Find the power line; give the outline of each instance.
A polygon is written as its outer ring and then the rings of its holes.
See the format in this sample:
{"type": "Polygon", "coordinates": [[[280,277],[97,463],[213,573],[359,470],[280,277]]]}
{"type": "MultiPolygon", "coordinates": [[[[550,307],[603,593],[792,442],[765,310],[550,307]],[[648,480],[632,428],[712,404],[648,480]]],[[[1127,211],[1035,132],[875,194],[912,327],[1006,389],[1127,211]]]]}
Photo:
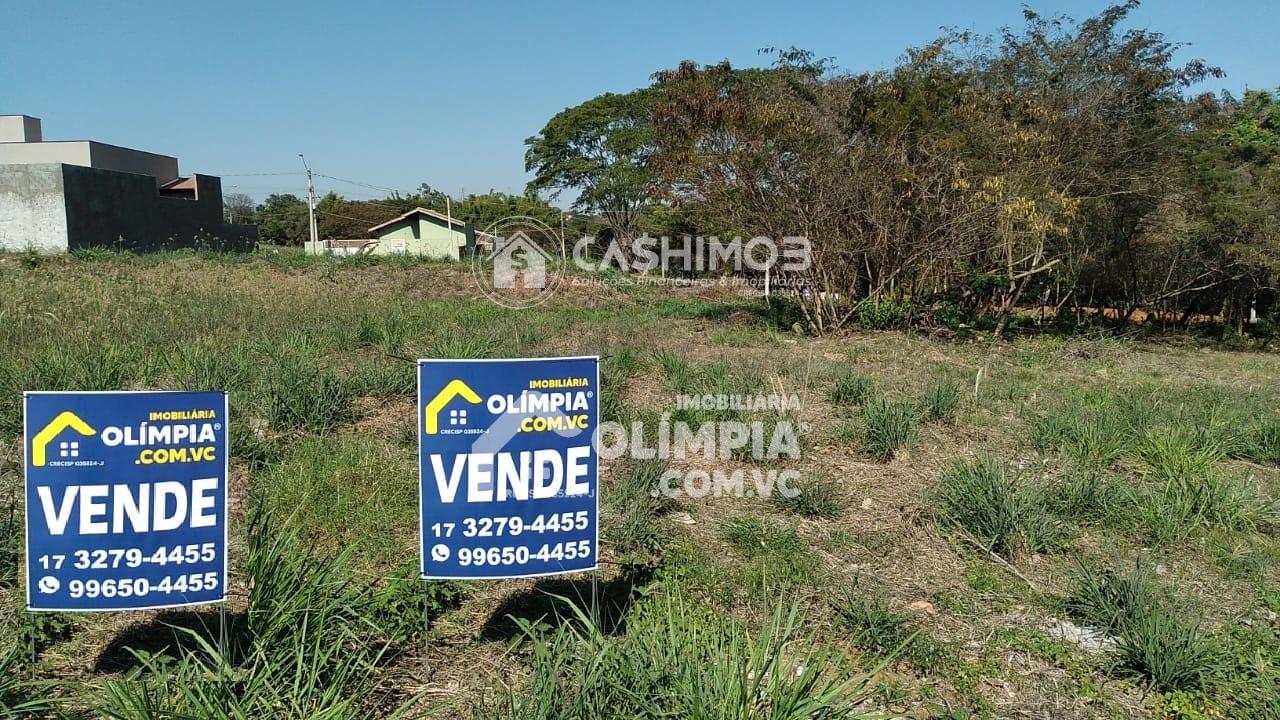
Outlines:
{"type": "Polygon", "coordinates": [[[304,173],[294,172],[255,172],[251,173],[209,173],[219,177],[263,177],[276,176],[301,175],[304,173]]]}

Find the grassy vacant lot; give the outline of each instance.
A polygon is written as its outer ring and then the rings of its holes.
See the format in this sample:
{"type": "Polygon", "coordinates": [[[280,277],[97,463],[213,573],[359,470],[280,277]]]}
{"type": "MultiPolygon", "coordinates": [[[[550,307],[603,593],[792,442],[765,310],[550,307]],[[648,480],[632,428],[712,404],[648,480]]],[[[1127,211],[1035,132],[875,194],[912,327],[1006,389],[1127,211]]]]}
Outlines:
{"type": "MultiPolygon", "coordinates": [[[[718,290],[568,288],[536,310],[508,311],[476,297],[464,267],[399,261],[321,260],[265,253],[246,257],[157,256],[0,257],[0,713],[24,704],[37,715],[116,718],[413,716],[543,718],[784,718],[890,716],[921,718],[1280,718],[1280,384],[1280,357],[1175,340],[1029,334],[996,346],[980,338],[946,343],[896,331],[817,339],[798,335],[762,305],[718,290]],[[790,500],[726,497],[666,500],[650,493],[662,466],[623,459],[603,468],[601,617],[590,620],[585,579],[435,585],[432,589],[431,667],[422,658],[421,585],[417,582],[413,358],[589,354],[602,354],[606,418],[656,423],[682,393],[795,393],[802,399],[803,459],[781,463],[803,475],[805,492],[790,500]],[[233,393],[233,623],[230,649],[218,654],[209,634],[215,612],[30,617],[21,610],[21,389],[226,388],[233,393]],[[26,637],[34,635],[37,656],[32,674],[26,637]]],[[[750,461],[682,460],[685,469],[779,467],[750,461]]]]}

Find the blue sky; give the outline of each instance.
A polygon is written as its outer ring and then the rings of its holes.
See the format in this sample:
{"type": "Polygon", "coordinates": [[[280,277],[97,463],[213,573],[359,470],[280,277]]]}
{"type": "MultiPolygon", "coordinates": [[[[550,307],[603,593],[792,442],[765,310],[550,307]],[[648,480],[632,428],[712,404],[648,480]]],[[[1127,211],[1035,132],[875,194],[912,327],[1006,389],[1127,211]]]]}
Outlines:
{"type": "MultiPolygon", "coordinates": [[[[381,187],[410,191],[423,181],[454,194],[524,188],[523,141],[559,110],[605,91],[624,91],[646,84],[651,73],[686,60],[761,64],[760,47],[805,47],[851,71],[889,67],[904,48],[931,40],[946,25],[988,33],[1019,22],[1022,2],[931,0],[699,3],[692,0],[652,0],[624,5],[604,2],[488,2],[458,3],[313,0],[305,3],[228,0],[201,3],[143,0],[125,2],[9,0],[0,4],[0,114],[21,113],[42,117],[46,139],[91,139],[178,156],[182,171],[224,174],[224,189],[246,191],[260,199],[270,192],[303,192],[306,183],[298,173],[302,151],[317,172],[381,187]]],[[[1280,36],[1280,8],[1275,0],[1147,0],[1130,21],[1192,45],[1181,58],[1203,57],[1228,72],[1205,90],[1274,87],[1280,83],[1274,43],[1280,36]]],[[[1027,1],[1037,11],[1087,17],[1109,4],[1101,0],[1027,1]]],[[[317,184],[352,198],[380,197],[380,190],[322,179],[317,184]]]]}

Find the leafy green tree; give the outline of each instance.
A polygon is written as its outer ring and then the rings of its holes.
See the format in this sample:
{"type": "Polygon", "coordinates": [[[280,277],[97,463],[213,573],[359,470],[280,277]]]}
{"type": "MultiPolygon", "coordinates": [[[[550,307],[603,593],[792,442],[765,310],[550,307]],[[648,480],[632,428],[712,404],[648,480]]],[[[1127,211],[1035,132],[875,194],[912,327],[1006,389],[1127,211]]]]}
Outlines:
{"type": "Polygon", "coordinates": [[[553,198],[567,191],[578,193],[572,206],[577,212],[601,216],[619,238],[632,238],[637,234],[644,210],[658,188],[658,177],[647,161],[654,149],[654,133],[651,118],[652,104],[656,96],[652,88],[624,94],[606,93],[556,114],[537,135],[526,140],[525,169],[536,174],[528,186],[529,194],[550,191],[553,198]]]}
{"type": "Polygon", "coordinates": [[[306,204],[296,196],[291,194],[270,194],[254,213],[254,222],[258,227],[259,237],[262,242],[281,245],[301,245],[308,237],[308,213],[306,204]]]}

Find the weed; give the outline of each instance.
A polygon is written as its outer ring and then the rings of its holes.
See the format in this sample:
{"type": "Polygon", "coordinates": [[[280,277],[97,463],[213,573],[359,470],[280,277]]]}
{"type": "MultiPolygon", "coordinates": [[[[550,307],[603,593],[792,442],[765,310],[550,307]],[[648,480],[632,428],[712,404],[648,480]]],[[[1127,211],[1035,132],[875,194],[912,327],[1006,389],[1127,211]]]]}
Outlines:
{"type": "Polygon", "coordinates": [[[852,633],[850,640],[852,644],[877,657],[890,657],[902,651],[906,644],[912,639],[916,631],[910,626],[915,617],[911,613],[894,611],[883,596],[861,590],[855,580],[852,587],[839,594],[833,602],[833,610],[840,625],[852,633]]]}
{"type": "Polygon", "coordinates": [[[1007,557],[1023,552],[1036,552],[1056,547],[1062,533],[1060,523],[1048,510],[1048,500],[1042,491],[1021,483],[1015,473],[1005,464],[989,456],[983,455],[971,462],[959,461],[944,469],[939,478],[938,500],[943,516],[986,544],[991,550],[1007,557]]]}
{"type": "MultiPolygon", "coordinates": [[[[392,638],[404,636],[402,628],[418,626],[420,608],[415,604],[388,603],[375,585],[349,581],[345,555],[317,558],[290,527],[276,528],[267,515],[255,514],[250,522],[246,574],[249,585],[248,607],[243,635],[224,652],[195,633],[181,633],[182,651],[175,661],[162,656],[138,655],[140,670],[127,678],[105,682],[96,715],[119,719],[175,717],[267,717],[279,715],[283,707],[296,716],[354,719],[368,716],[373,709],[395,716],[400,702],[378,679],[379,669],[393,654],[392,638]]],[[[409,578],[405,592],[416,592],[418,583],[409,578]]]]}
{"type": "Polygon", "coordinates": [[[1067,599],[1065,608],[1074,616],[1112,633],[1119,631],[1132,624],[1135,619],[1157,606],[1160,600],[1154,581],[1154,574],[1138,560],[1128,572],[1122,573],[1110,568],[1098,570],[1079,563],[1074,578],[1074,589],[1067,599]]]}
{"type": "Polygon", "coordinates": [[[644,606],[630,616],[626,635],[606,637],[592,623],[584,610],[572,608],[577,622],[563,623],[553,631],[524,623],[533,676],[526,691],[513,691],[496,706],[479,707],[477,717],[519,720],[630,720],[634,718],[769,718],[773,720],[848,720],[874,716],[858,708],[871,691],[871,675],[844,673],[838,654],[799,632],[804,620],[796,607],[779,606],[761,628],[749,629],[722,614],[695,608],[681,599],[644,606]]]}
{"type": "Polygon", "coordinates": [[[864,375],[850,372],[841,374],[837,376],[828,392],[828,397],[832,403],[839,405],[853,406],[860,405],[874,392],[874,383],[870,378],[864,375]]]}
{"type": "Polygon", "coordinates": [[[842,511],[839,494],[833,483],[816,479],[801,481],[796,487],[788,488],[794,492],[787,494],[775,492],[771,497],[775,505],[784,510],[808,518],[834,519],[839,517],[842,511]]]}
{"type": "Polygon", "coordinates": [[[1194,481],[1207,476],[1212,472],[1225,455],[1217,444],[1202,430],[1181,426],[1150,429],[1142,439],[1138,449],[1138,455],[1149,464],[1153,476],[1157,481],[1178,483],[1189,480],[1194,481]]]}
{"type": "Polygon", "coordinates": [[[960,398],[959,390],[955,384],[947,380],[937,380],[929,385],[920,400],[921,413],[928,422],[949,422],[954,419],[959,406],[960,398]]]}
{"type": "Polygon", "coordinates": [[[446,326],[427,348],[425,358],[474,359],[492,357],[499,348],[499,344],[496,338],[482,331],[483,325],[476,328],[465,328],[457,326],[446,326]]]}
{"type": "Polygon", "coordinates": [[[863,404],[864,438],[865,450],[870,457],[882,461],[890,460],[901,449],[915,443],[919,437],[917,413],[915,407],[908,403],[894,402],[882,397],[868,400],[863,404]]]}
{"type": "Polygon", "coordinates": [[[397,359],[383,360],[382,359],[363,362],[353,374],[352,380],[355,391],[362,395],[377,397],[410,397],[416,394],[418,381],[416,367],[413,363],[397,359]]]}
{"type": "Polygon", "coordinates": [[[600,380],[601,390],[599,411],[603,421],[620,421],[624,416],[626,409],[623,404],[623,398],[632,377],[639,373],[641,362],[639,356],[629,348],[622,348],[602,358],[600,365],[600,380]]]}
{"type": "Polygon", "coordinates": [[[1046,489],[1046,498],[1049,508],[1055,515],[1087,524],[1097,524],[1103,522],[1121,498],[1121,488],[1115,480],[1095,470],[1085,470],[1080,473],[1057,479],[1046,489]]]}
{"type": "Polygon", "coordinates": [[[1179,540],[1200,528],[1215,527],[1230,529],[1268,529],[1276,524],[1277,510],[1275,502],[1262,497],[1257,489],[1244,481],[1213,470],[1201,476],[1184,474],[1173,477],[1163,483],[1157,483],[1126,491],[1124,505],[1130,508],[1135,520],[1155,541],[1163,543],[1179,540]]]}
{"type": "Polygon", "coordinates": [[[737,515],[726,520],[721,529],[721,537],[750,562],[745,566],[746,582],[762,592],[812,583],[819,576],[820,560],[811,552],[809,543],[803,540],[792,525],[785,525],[756,515],[737,515]]]}
{"type": "Polygon", "coordinates": [[[329,432],[354,419],[353,399],[350,386],[330,371],[318,369],[309,369],[288,365],[278,369],[274,383],[270,388],[266,411],[268,421],[273,427],[286,430],[305,430],[313,432],[329,432]]]}
{"type": "Polygon", "coordinates": [[[1148,681],[1153,690],[1161,692],[1198,689],[1204,687],[1219,675],[1222,667],[1222,648],[1213,638],[1205,634],[1199,626],[1183,622],[1162,608],[1153,608],[1139,614],[1127,624],[1118,642],[1119,664],[1121,668],[1148,681]]]}
{"type": "Polygon", "coordinates": [[[1272,465],[1280,465],[1280,419],[1272,417],[1264,417],[1256,421],[1243,436],[1243,443],[1239,451],[1239,455],[1247,459],[1260,463],[1272,465]]]}
{"type": "Polygon", "coordinates": [[[694,376],[693,370],[687,361],[677,353],[669,349],[662,349],[655,352],[653,356],[654,360],[667,379],[669,385],[675,392],[687,392],[691,389],[694,376]]]}
{"type": "Polygon", "coordinates": [[[659,518],[676,507],[675,501],[660,492],[660,482],[667,469],[665,462],[654,460],[632,461],[615,474],[616,479],[604,497],[604,508],[613,519],[604,527],[604,538],[624,566],[642,566],[655,564],[660,553],[661,537],[659,518]]]}

